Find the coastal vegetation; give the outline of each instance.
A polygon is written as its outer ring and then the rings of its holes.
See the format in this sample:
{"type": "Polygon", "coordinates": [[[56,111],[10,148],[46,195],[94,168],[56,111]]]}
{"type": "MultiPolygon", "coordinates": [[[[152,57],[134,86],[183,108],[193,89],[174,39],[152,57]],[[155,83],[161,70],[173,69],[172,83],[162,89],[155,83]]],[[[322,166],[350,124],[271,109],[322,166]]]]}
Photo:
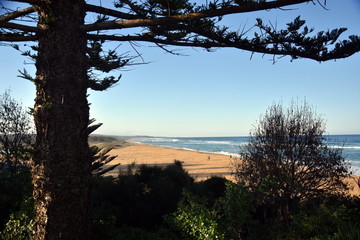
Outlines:
{"type": "MultiPolygon", "coordinates": [[[[108,176],[93,176],[92,205],[92,229],[94,239],[103,240],[154,240],[187,239],[191,240],[218,239],[230,240],[241,239],[299,239],[350,240],[359,239],[360,233],[360,196],[351,196],[337,193],[305,199],[292,205],[292,209],[288,224],[284,224],[278,213],[269,209],[274,202],[268,202],[266,206],[257,204],[257,195],[240,182],[233,182],[220,177],[212,177],[205,181],[197,182],[183,169],[181,161],[165,167],[142,165],[133,165],[116,177],[108,176]]],[[[34,203],[32,199],[30,169],[24,169],[11,176],[4,170],[0,171],[1,240],[33,240],[34,222],[34,203]]]]}
{"type": "Polygon", "coordinates": [[[345,161],[340,148],[331,148],[326,142],[324,135],[326,131],[325,120],[319,115],[314,110],[305,100],[303,103],[293,102],[287,108],[280,103],[274,103],[259,120],[257,124],[250,133],[249,142],[241,149],[240,158],[234,165],[237,181],[243,183],[256,197],[256,205],[263,206],[263,215],[266,220],[269,211],[279,215],[285,225],[290,221],[291,213],[296,206],[305,199],[310,199],[325,196],[335,192],[344,192],[349,189],[344,180],[350,173],[349,166],[345,161]]]}
{"type": "Polygon", "coordinates": [[[34,142],[33,127],[32,121],[30,116],[24,108],[21,103],[12,98],[10,94],[10,90],[6,90],[3,94],[0,95],[0,169],[5,167],[10,169],[11,174],[15,172],[25,164],[27,164],[31,156],[32,144],[34,142]]]}
{"type": "MultiPolygon", "coordinates": [[[[108,148],[103,149],[95,145],[91,145],[92,185],[91,198],[92,226],[92,238],[98,240],[174,240],[178,239],[199,240],[221,239],[226,240],[244,239],[253,240],[267,239],[326,240],[347,240],[360,239],[360,195],[349,196],[346,191],[346,185],[337,181],[346,175],[347,169],[340,152],[328,149],[323,144],[321,136],[324,130],[323,120],[306,104],[301,106],[294,104],[287,109],[279,104],[274,104],[268,110],[252,133],[254,138],[244,149],[242,155],[244,163],[241,168],[238,161],[233,169],[237,177],[237,181],[230,181],[222,177],[214,176],[202,181],[197,181],[184,170],[182,162],[175,160],[173,164],[162,166],[156,166],[131,164],[125,169],[120,169],[117,176],[106,174],[116,166],[108,167],[115,156],[110,155],[108,148]],[[290,163],[282,164],[280,160],[288,158],[287,153],[312,165],[298,165],[298,171],[287,173],[290,163]],[[321,186],[305,185],[307,181],[297,182],[292,177],[299,173],[303,176],[313,179],[318,183],[327,182],[321,186]],[[279,130],[290,130],[295,133],[303,134],[279,134],[279,130]],[[249,161],[253,155],[260,157],[250,160],[260,164],[254,165],[245,162],[249,161]],[[278,160],[277,164],[271,163],[262,163],[266,159],[278,160]],[[267,136],[266,141],[258,142],[257,136],[267,136]],[[246,169],[253,171],[255,179],[246,173],[246,169]],[[329,156],[335,157],[338,161],[329,161],[329,156]],[[336,188],[323,188],[332,183],[336,188]],[[296,136],[297,142],[290,142],[290,140],[296,136]],[[268,136],[263,133],[267,128],[268,136]],[[267,147],[267,143],[275,144],[267,147]],[[295,185],[286,188],[291,183],[295,185]],[[321,171],[314,175],[314,171],[321,171]]],[[[0,179],[0,240],[35,240],[34,234],[35,204],[32,194],[31,173],[29,165],[25,164],[13,171],[6,167],[9,161],[5,158],[1,158],[0,179]]],[[[89,141],[105,144],[118,141],[116,138],[96,136],[89,141]]],[[[89,125],[89,129],[94,130],[102,124],[89,125]]]]}
{"type": "Polygon", "coordinates": [[[311,2],[323,5],[327,1],[293,0],[252,0],[246,1],[240,0],[208,1],[198,4],[194,1],[182,0],[171,1],[153,0],[144,1],[128,0],[115,1],[113,7],[106,8],[100,5],[94,5],[84,0],[10,0],[14,2],[13,9],[3,8],[4,12],[0,17],[0,41],[4,44],[8,43],[34,61],[36,68],[36,76],[32,77],[25,70],[20,72],[22,77],[34,83],[36,87],[35,105],[32,112],[36,127],[36,140],[32,157],[32,174],[33,194],[35,205],[35,235],[37,240],[54,239],[91,239],[90,193],[92,180],[88,141],[89,107],[87,90],[103,91],[116,84],[121,78],[107,75],[110,71],[122,68],[131,63],[139,55],[138,51],[135,57],[117,53],[116,50],[103,51],[105,41],[130,42],[146,42],[154,44],[164,51],[174,53],[166,46],[198,47],[209,51],[218,48],[235,48],[253,53],[268,54],[277,57],[288,56],[292,59],[305,58],[312,59],[318,62],[348,57],[360,51],[360,36],[351,36],[345,40],[338,39],[346,29],[342,28],[314,33],[314,29],[305,26],[305,21],[298,17],[282,29],[257,18],[254,30],[232,31],[230,26],[222,25],[221,19],[226,15],[285,8],[292,5],[311,2]],[[36,42],[35,45],[25,44],[25,50],[13,42],[36,42]]]}
{"type": "Polygon", "coordinates": [[[120,148],[128,146],[132,145],[131,144],[125,140],[110,136],[98,135],[90,135],[89,138],[89,145],[92,146],[96,146],[100,148],[120,148]]]}

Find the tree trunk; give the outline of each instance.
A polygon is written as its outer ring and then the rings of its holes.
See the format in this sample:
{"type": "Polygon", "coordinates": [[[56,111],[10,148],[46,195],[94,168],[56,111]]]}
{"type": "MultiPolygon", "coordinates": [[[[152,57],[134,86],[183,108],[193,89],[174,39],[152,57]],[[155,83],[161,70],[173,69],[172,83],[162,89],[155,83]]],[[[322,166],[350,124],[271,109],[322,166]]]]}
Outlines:
{"type": "Polygon", "coordinates": [[[84,23],[85,11],[83,0],[41,0],[38,6],[39,18],[39,26],[45,30],[39,37],[39,46],[36,64],[37,69],[36,78],[36,95],[34,113],[37,135],[33,160],[33,194],[36,206],[35,227],[35,240],[74,239],[91,239],[90,225],[91,221],[90,212],[90,179],[91,181],[87,128],[89,117],[89,110],[87,97],[86,34],[78,29],[84,23]]]}

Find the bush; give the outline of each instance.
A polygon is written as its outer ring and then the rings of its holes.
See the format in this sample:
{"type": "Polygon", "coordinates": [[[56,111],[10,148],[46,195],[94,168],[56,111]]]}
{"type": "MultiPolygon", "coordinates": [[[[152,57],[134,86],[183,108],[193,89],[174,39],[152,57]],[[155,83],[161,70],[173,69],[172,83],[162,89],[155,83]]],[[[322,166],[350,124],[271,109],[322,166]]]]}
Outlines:
{"type": "Polygon", "coordinates": [[[148,231],[140,228],[126,227],[122,227],[124,228],[119,229],[117,234],[111,238],[107,239],[110,240],[176,240],[179,238],[173,232],[168,229],[162,228],[159,229],[153,232],[148,231]]]}
{"type": "Polygon", "coordinates": [[[212,206],[215,202],[217,200],[222,197],[224,197],[226,189],[226,184],[230,181],[223,177],[212,176],[211,178],[205,180],[200,182],[195,182],[193,190],[192,188],[193,193],[199,196],[205,197],[206,198],[209,205],[212,206]]]}
{"type": "Polygon", "coordinates": [[[136,167],[136,171],[129,171],[125,174],[120,175],[118,179],[108,178],[95,178],[93,190],[93,208],[96,219],[115,219],[116,226],[120,227],[125,225],[135,227],[140,227],[149,229],[153,229],[163,224],[163,215],[168,214],[176,210],[177,204],[181,198],[181,194],[184,188],[189,188],[193,185],[193,180],[183,168],[181,163],[177,162],[166,167],[152,166],[143,165],[136,167]]]}
{"type": "Polygon", "coordinates": [[[0,235],[2,240],[34,240],[34,203],[32,197],[23,202],[21,209],[16,213],[10,215],[10,220],[5,224],[5,228],[0,235]]]}
{"type": "Polygon", "coordinates": [[[351,197],[343,198],[338,196],[336,197],[332,197],[327,199],[318,206],[314,207],[312,202],[303,206],[300,213],[293,217],[292,232],[303,239],[334,240],[345,240],[360,239],[360,197],[351,197]]]}
{"type": "Polygon", "coordinates": [[[268,109],[265,115],[261,117],[258,125],[250,133],[251,137],[248,144],[241,150],[241,161],[235,164],[235,173],[238,181],[244,183],[255,196],[256,205],[267,211],[263,216],[267,217],[271,216],[280,219],[283,223],[288,224],[294,207],[301,201],[308,198],[331,194],[346,190],[347,186],[342,179],[347,176],[349,168],[341,154],[341,149],[333,149],[327,145],[323,136],[325,129],[325,124],[323,118],[315,113],[306,102],[302,105],[293,103],[286,109],[280,104],[275,104],[268,109]]]}
{"type": "MultiPolygon", "coordinates": [[[[198,196],[188,192],[184,192],[184,196],[178,205],[178,210],[168,218],[168,222],[176,229],[182,233],[186,237],[193,239],[241,239],[245,236],[249,236],[250,229],[252,222],[251,215],[250,194],[244,186],[228,181],[224,184],[226,188],[221,197],[218,198],[211,204],[206,196],[198,196]]],[[[213,178],[217,181],[221,178],[213,178]]]]}
{"type": "Polygon", "coordinates": [[[29,115],[23,107],[21,103],[17,101],[10,96],[10,91],[6,90],[3,94],[0,95],[0,169],[5,168],[13,174],[15,175],[17,171],[21,171],[24,165],[28,165],[28,161],[31,157],[32,152],[33,132],[32,121],[29,115]]]}
{"type": "Polygon", "coordinates": [[[227,182],[226,187],[225,196],[219,200],[217,204],[222,213],[221,223],[223,224],[223,228],[226,229],[227,237],[235,239],[241,239],[243,236],[248,235],[248,230],[246,226],[247,225],[249,226],[251,221],[250,216],[251,212],[250,199],[250,195],[246,188],[241,185],[230,182],[227,182]]]}
{"type": "Polygon", "coordinates": [[[20,209],[24,200],[30,198],[32,195],[31,176],[29,168],[20,168],[17,172],[13,173],[3,168],[0,172],[0,230],[9,219],[10,214],[13,213],[18,212],[20,209]]]}
{"type": "Polygon", "coordinates": [[[206,207],[206,200],[202,199],[201,198],[187,192],[184,192],[184,196],[178,205],[178,209],[173,215],[171,222],[175,229],[180,230],[183,235],[188,238],[199,240],[206,240],[225,239],[224,233],[220,227],[218,221],[220,218],[217,212],[206,207]]]}

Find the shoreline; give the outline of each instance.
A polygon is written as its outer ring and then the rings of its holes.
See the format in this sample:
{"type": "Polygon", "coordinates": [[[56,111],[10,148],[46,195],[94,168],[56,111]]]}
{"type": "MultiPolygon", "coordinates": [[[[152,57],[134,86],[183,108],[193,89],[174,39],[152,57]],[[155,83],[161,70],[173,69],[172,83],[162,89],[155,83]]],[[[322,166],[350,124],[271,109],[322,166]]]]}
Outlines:
{"type": "Polygon", "coordinates": [[[234,177],[231,173],[230,165],[233,158],[234,157],[215,153],[208,153],[189,149],[179,149],[167,147],[135,143],[131,142],[131,145],[123,148],[113,149],[109,154],[118,156],[113,160],[112,164],[121,163],[120,168],[125,170],[128,165],[133,163],[140,164],[159,165],[159,166],[171,164],[176,160],[182,162],[184,169],[197,181],[205,180],[213,176],[220,176],[230,180],[234,180],[234,177]]]}
{"type": "MultiPolygon", "coordinates": [[[[127,141],[139,144],[148,144],[153,146],[168,147],[174,149],[189,150],[191,151],[204,152],[208,154],[218,154],[240,158],[241,147],[248,142],[249,136],[235,136],[233,137],[142,137],[136,138],[136,137],[127,139],[127,141]]],[[[351,171],[353,175],[360,176],[360,135],[356,134],[351,135],[328,135],[324,136],[324,144],[331,148],[340,149],[345,160],[345,162],[351,166],[349,170],[351,171]],[[348,138],[350,139],[348,143],[348,138]]]]}
{"type": "MultiPolygon", "coordinates": [[[[177,150],[181,150],[194,152],[199,153],[203,153],[211,155],[217,155],[226,156],[232,158],[240,158],[240,154],[239,153],[223,152],[214,152],[197,150],[188,148],[184,148],[167,146],[161,146],[143,143],[136,142],[134,141],[125,141],[130,144],[137,145],[135,144],[142,145],[151,146],[163,148],[167,148],[177,150]]],[[[350,170],[351,174],[349,175],[354,176],[360,178],[360,172],[359,167],[352,165],[351,162],[353,160],[346,160],[346,159],[344,160],[349,162],[347,163],[350,163],[350,170]],[[354,172],[355,170],[355,174],[354,172]]],[[[359,134],[355,134],[353,135],[357,135],[359,134]]]]}
{"type": "Polygon", "coordinates": [[[188,148],[175,147],[167,146],[161,146],[149,144],[136,142],[128,141],[127,141],[129,144],[138,145],[155,146],[153,147],[167,148],[177,150],[181,150],[194,152],[199,153],[203,153],[211,155],[217,155],[226,156],[231,157],[229,158],[235,157],[239,158],[241,156],[237,153],[235,153],[220,151],[223,153],[217,152],[204,151],[188,148]]]}
{"type": "MultiPolygon", "coordinates": [[[[231,173],[231,165],[232,161],[239,158],[235,156],[229,156],[216,153],[209,153],[188,149],[178,149],[169,147],[141,144],[132,142],[129,146],[118,148],[111,150],[110,155],[118,155],[111,163],[112,164],[120,163],[119,168],[122,170],[126,170],[127,166],[135,162],[137,165],[145,164],[161,166],[165,166],[174,163],[175,160],[182,162],[184,169],[197,181],[203,181],[213,176],[224,177],[229,180],[235,181],[235,177],[231,173]]],[[[355,182],[359,180],[360,176],[350,175],[345,181],[349,183],[354,188],[348,192],[352,195],[360,195],[360,189],[355,182]]],[[[120,169],[115,169],[109,175],[115,176],[119,174],[119,170],[120,169]]]]}

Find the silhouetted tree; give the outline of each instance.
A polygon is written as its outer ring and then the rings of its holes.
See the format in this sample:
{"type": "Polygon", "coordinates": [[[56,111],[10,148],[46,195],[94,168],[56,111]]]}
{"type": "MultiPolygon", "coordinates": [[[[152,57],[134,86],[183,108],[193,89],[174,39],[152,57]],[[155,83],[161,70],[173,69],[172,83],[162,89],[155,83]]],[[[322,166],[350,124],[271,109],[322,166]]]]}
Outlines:
{"type": "Polygon", "coordinates": [[[242,148],[239,161],[235,163],[235,173],[238,181],[242,182],[255,194],[254,198],[258,206],[270,206],[282,220],[287,221],[289,216],[292,203],[297,202],[306,198],[315,197],[346,190],[347,186],[343,180],[347,175],[349,170],[340,149],[334,149],[326,144],[326,139],[322,136],[325,132],[325,123],[322,117],[316,114],[312,108],[305,101],[302,105],[293,102],[287,109],[280,104],[273,104],[260,119],[258,123],[250,133],[249,143],[242,148]]]}
{"type": "Polygon", "coordinates": [[[308,0],[276,0],[272,1],[262,0],[240,1],[236,0],[210,1],[200,4],[186,0],[148,0],[142,1],[130,0],[114,1],[114,8],[107,8],[90,4],[83,0],[8,0],[17,3],[17,12],[2,7],[3,12],[0,17],[0,41],[7,42],[37,41],[38,45],[31,47],[37,54],[26,51],[22,53],[34,59],[37,71],[34,79],[23,71],[23,76],[36,84],[36,96],[34,110],[34,116],[37,134],[33,159],[33,173],[34,195],[36,207],[36,239],[91,239],[89,205],[89,196],[91,173],[89,158],[88,135],[89,109],[87,99],[87,89],[104,90],[116,83],[118,79],[111,77],[101,79],[97,78],[98,71],[107,73],[128,63],[129,58],[121,58],[112,50],[106,55],[100,55],[103,41],[143,41],[153,43],[166,50],[166,46],[202,47],[208,50],[212,48],[230,47],[258,53],[282,56],[287,55],[293,58],[308,58],[320,61],[348,57],[360,50],[360,40],[358,36],[351,36],[349,40],[337,41],[344,28],[312,34],[313,30],[304,26],[305,22],[298,17],[283,30],[277,30],[258,19],[256,25],[260,31],[253,37],[247,36],[246,32],[232,32],[225,26],[220,26],[219,21],[223,15],[273,9],[301,3],[312,2],[308,0]],[[86,13],[100,14],[98,18],[89,18],[85,21],[86,13]],[[107,34],[99,31],[109,30],[107,34]]]}
{"type": "Polygon", "coordinates": [[[27,160],[29,160],[31,151],[33,123],[32,122],[29,115],[22,106],[22,105],[10,96],[10,91],[6,90],[0,97],[0,163],[0,167],[5,167],[9,169],[11,173],[16,172],[17,168],[22,165],[27,164],[27,160]]]}

